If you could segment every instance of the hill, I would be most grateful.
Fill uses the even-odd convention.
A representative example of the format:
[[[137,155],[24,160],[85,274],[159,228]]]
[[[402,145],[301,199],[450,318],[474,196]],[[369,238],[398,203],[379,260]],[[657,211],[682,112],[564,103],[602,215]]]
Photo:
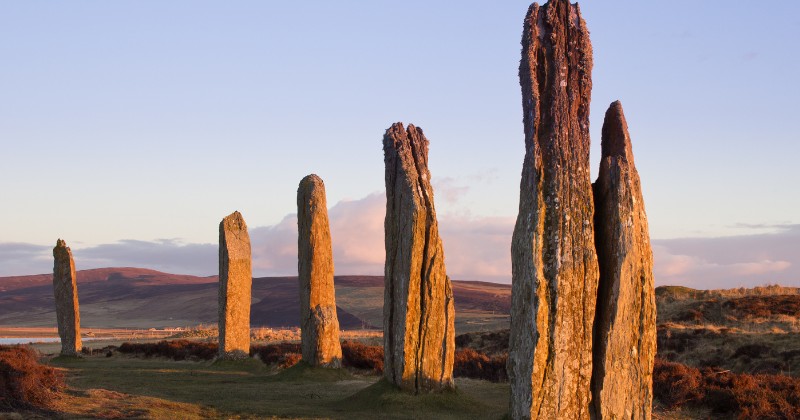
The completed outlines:
[[[218,276],[203,277],[169,274],[151,270],[127,267],[77,271],[82,327],[87,328],[116,328],[131,327],[142,328],[212,324],[217,322],[217,302]],[[0,326],[55,327],[55,320],[52,274],[0,278]],[[501,328],[507,326],[510,307],[510,285],[470,281],[453,281],[453,289],[457,315],[456,326],[459,331]],[[341,329],[381,328],[383,315],[383,276],[335,276],[337,309]],[[299,327],[300,307],[297,277],[266,277],[252,279],[251,325],[255,327]]]
[[[105,268],[76,271],[78,284],[118,280],[124,279],[132,284],[141,285],[191,284],[214,282],[218,281],[218,276],[200,277],[188,275],[181,275],[169,274],[147,269],[125,267],[121,268]],[[48,285],[52,286],[53,277],[52,273],[35,275],[0,277],[0,293],[20,289]]]

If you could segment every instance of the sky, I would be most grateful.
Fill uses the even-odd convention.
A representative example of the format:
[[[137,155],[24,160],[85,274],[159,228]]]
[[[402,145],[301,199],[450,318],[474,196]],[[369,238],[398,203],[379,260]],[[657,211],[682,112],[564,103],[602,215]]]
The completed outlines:
[[[46,273],[52,269],[52,248],[60,237],[73,249],[78,269],[131,265],[182,274],[215,275],[219,220],[238,209],[251,229],[255,276],[296,274],[296,189],[301,178],[314,172],[325,180],[337,274],[382,274],[383,268],[384,173],[381,144],[383,132],[397,120],[422,127],[430,143],[429,160],[448,272],[453,279],[510,282],[510,238],[517,211],[524,144],[518,70],[522,24],[529,2],[223,2],[183,1],[163,2],[0,2],[0,205],[0,276]],[[767,283],[800,286],[800,176],[798,131],[800,48],[800,3],[780,0],[762,8],[746,2],[691,1],[656,2],[591,0],[578,3],[591,34],[594,56],[591,120],[593,178],[598,171],[601,120],[610,102],[622,101],[643,188],[654,254],[656,283],[708,288],[750,286]]]

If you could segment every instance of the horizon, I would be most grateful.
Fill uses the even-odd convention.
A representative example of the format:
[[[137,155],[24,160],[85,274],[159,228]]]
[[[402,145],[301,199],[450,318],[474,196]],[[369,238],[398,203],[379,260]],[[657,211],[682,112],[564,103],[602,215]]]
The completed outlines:
[[[217,225],[222,218],[238,208],[251,228],[254,277],[296,275],[296,187],[302,177],[315,172],[326,181],[336,275],[383,275],[383,169],[380,143],[384,130],[397,120],[421,126],[430,141],[430,165],[447,271],[452,278],[510,283],[510,239],[517,211],[524,144],[517,70],[523,18],[529,1],[489,5],[480,2],[282,5],[243,2],[233,5],[184,2],[153,5],[92,3],[0,4],[0,50],[11,64],[0,70],[6,83],[0,96],[0,136],[5,147],[0,193],[7,204],[0,213],[0,276],[33,275],[52,267],[51,247],[59,237],[73,249],[77,269],[127,266],[193,275],[217,271]],[[653,248],[656,285],[678,285],[706,289],[775,284],[800,287],[800,185],[800,168],[792,162],[800,147],[792,121],[800,109],[798,84],[788,83],[800,67],[800,4],[784,0],[780,15],[738,4],[673,3],[669,9],[655,3],[579,1],[594,47],[591,171],[597,177],[602,116],[611,101],[621,100],[627,118],[646,205]],[[671,12],[687,7],[695,11],[676,22]]]

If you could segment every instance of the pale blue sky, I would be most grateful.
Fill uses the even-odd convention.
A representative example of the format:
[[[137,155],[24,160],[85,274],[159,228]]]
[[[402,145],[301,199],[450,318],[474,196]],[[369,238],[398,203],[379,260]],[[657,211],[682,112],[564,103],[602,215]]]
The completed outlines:
[[[186,243],[216,243],[219,219],[238,209],[251,227],[275,225],[296,209],[296,187],[302,176],[317,172],[326,182],[329,207],[345,198],[360,199],[384,188],[381,141],[384,130],[397,120],[421,126],[431,142],[430,157],[439,214],[475,219],[516,216],[524,146],[517,72],[522,24],[529,2],[207,2],[199,1],[85,2],[0,1],[0,198],[0,241],[52,246],[60,236],[75,248],[132,240],[179,239]],[[743,226],[800,223],[800,182],[797,79],[800,63],[800,2],[661,1],[580,1],[595,52],[591,117],[593,171],[597,169],[602,116],[611,101],[621,100],[628,121],[653,238],[708,237],[770,232]]]

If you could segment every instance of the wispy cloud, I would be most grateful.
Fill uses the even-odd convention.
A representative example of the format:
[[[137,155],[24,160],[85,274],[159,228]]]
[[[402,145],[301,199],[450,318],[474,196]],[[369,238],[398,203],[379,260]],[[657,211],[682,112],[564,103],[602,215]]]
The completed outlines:
[[[761,285],[769,283],[775,283],[788,286],[800,286],[800,255],[797,251],[800,247],[800,225],[780,224],[781,225],[767,224],[749,225],[741,224],[743,228],[762,230],[764,229],[775,230],[767,233],[710,238],[688,238],[653,241],[654,265],[654,272],[657,284],[662,285],[669,284],[684,285],[697,288],[724,288]]]
[[[5,276],[51,273],[53,266],[52,247],[41,245],[13,242],[8,242],[4,243],[0,243],[0,275]]]
[[[78,269],[122,266],[148,268],[168,273],[204,276],[212,275],[218,273],[218,244],[183,243],[180,239],[157,239],[153,241],[124,240],[111,244],[104,244],[92,247],[73,250],[76,265]]]
[[[742,228],[760,233],[726,237],[653,240],[654,272],[657,285],[684,285],[697,288],[725,288],[773,283],[790,286],[800,286],[800,224],[741,224]],[[510,245],[515,219],[511,217],[479,218],[448,215],[439,215],[439,231],[444,245],[447,273],[454,279],[511,282]],[[333,247],[336,274],[382,275],[384,260],[384,238],[385,194],[376,192],[358,200],[342,200],[329,209],[329,216]],[[218,244],[183,243],[180,239],[159,239],[152,241],[124,240],[114,243],[73,250],[78,269],[123,266],[148,268],[171,273],[206,276],[217,273]],[[250,233],[252,247],[254,276],[272,276],[297,275],[297,215],[291,214],[275,225],[251,228]],[[0,276],[48,273],[52,269],[52,246],[19,243],[0,243]]]

